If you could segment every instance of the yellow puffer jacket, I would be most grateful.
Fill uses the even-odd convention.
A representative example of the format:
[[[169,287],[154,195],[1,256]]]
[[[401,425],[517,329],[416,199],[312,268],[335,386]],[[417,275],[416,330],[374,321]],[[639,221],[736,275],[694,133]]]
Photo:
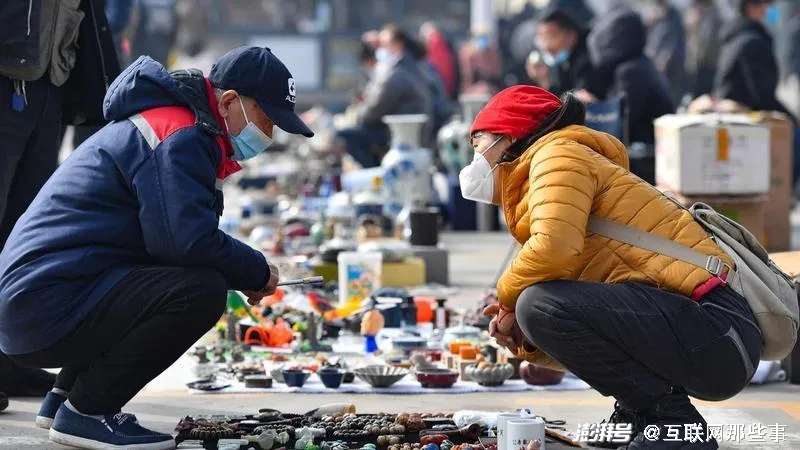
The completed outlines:
[[[615,241],[587,232],[587,223],[590,213],[602,217],[659,235],[690,247],[702,253],[717,256],[730,265],[732,261],[709,237],[688,212],[679,208],[659,191],[628,171],[629,163],[625,146],[612,136],[581,126],[573,125],[544,136],[531,146],[516,161],[499,165],[503,209],[509,229],[522,248],[497,284],[499,300],[506,308],[514,309],[519,294],[526,288],[540,282],[554,280],[578,280],[610,283],[639,282],[689,296],[697,286],[709,280],[711,276],[707,271],[663,255]],[[538,365],[560,368],[552,359],[538,351],[520,355]]]

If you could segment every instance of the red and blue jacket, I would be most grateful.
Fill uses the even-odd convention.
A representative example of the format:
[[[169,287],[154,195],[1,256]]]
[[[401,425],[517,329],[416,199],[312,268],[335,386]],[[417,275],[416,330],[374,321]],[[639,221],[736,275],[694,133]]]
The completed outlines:
[[[141,57],[112,83],[104,100],[104,115],[112,122],[88,139],[58,168],[17,223],[0,255],[0,349],[7,354],[23,354],[45,349],[70,332],[104,297],[108,291],[137,266],[178,266],[214,268],[224,276],[231,290],[261,290],[270,276],[264,255],[217,229],[223,205],[220,181],[240,167],[229,158],[233,151],[217,108],[212,87],[199,71],[180,71],[168,74],[162,66],[148,57]]]

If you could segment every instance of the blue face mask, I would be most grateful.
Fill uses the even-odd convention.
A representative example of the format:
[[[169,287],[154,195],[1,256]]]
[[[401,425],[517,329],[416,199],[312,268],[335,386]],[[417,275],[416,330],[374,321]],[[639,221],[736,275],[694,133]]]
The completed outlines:
[[[768,8],[765,15],[765,24],[769,27],[775,29],[779,26],[781,15],[780,7],[777,3],[772,3]]]
[[[248,119],[241,97],[239,97],[240,104],[247,124],[240,132],[237,136],[230,135],[232,144],[234,148],[234,154],[232,159],[236,161],[243,161],[254,157],[262,153],[272,144],[273,140]],[[226,128],[227,126],[230,134],[230,128],[228,127],[227,120],[225,120]]]
[[[546,65],[550,67],[554,67],[559,65],[568,60],[570,53],[566,50],[562,50],[555,55],[552,55],[548,52],[543,52],[542,58]]]

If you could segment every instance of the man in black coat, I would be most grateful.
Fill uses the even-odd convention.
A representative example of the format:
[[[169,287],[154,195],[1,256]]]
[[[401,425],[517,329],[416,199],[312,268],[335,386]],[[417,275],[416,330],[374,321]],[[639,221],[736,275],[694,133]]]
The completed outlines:
[[[665,81],[652,62],[644,53],[646,38],[646,29],[640,16],[635,11],[624,9],[617,9],[604,16],[596,25],[588,39],[589,52],[594,68],[597,82],[592,88],[591,95],[602,100],[609,100],[624,96],[626,100],[629,132],[627,139],[630,143],[655,144],[653,120],[658,117],[675,112],[675,106],[670,97]],[[585,94],[578,97],[586,98]]]
[[[587,89],[592,78],[592,66],[586,46],[586,38],[589,23],[584,19],[580,10],[576,9],[574,3],[559,1],[552,1],[539,13],[536,42],[544,63],[548,66],[547,79],[539,79],[535,80],[543,87],[558,95],[568,91]]]
[[[0,143],[0,248],[4,245],[14,225],[58,165],[60,124],[87,125],[103,124],[102,104],[108,85],[120,72],[104,9],[104,0],[5,0],[0,3],[0,23],[4,29],[0,36]],[[23,367],[0,353],[0,390],[14,396],[29,396],[44,395],[51,387],[55,376],[42,370]],[[0,393],[0,407],[5,403]]]
[[[723,43],[718,61],[713,93],[718,97],[735,101],[753,110],[789,112],[775,96],[779,78],[779,72],[773,48],[773,38],[763,23],[772,0],[738,0],[738,17],[726,26],[722,35]]]

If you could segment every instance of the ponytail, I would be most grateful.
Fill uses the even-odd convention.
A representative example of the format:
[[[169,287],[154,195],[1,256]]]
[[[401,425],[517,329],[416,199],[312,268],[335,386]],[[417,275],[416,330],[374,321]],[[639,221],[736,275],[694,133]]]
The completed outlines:
[[[503,154],[500,159],[500,162],[511,162],[515,160],[520,156],[532,145],[543,136],[571,125],[583,125],[585,121],[586,110],[584,104],[570,92],[561,95],[562,106],[550,114],[533,133],[514,142]]]

